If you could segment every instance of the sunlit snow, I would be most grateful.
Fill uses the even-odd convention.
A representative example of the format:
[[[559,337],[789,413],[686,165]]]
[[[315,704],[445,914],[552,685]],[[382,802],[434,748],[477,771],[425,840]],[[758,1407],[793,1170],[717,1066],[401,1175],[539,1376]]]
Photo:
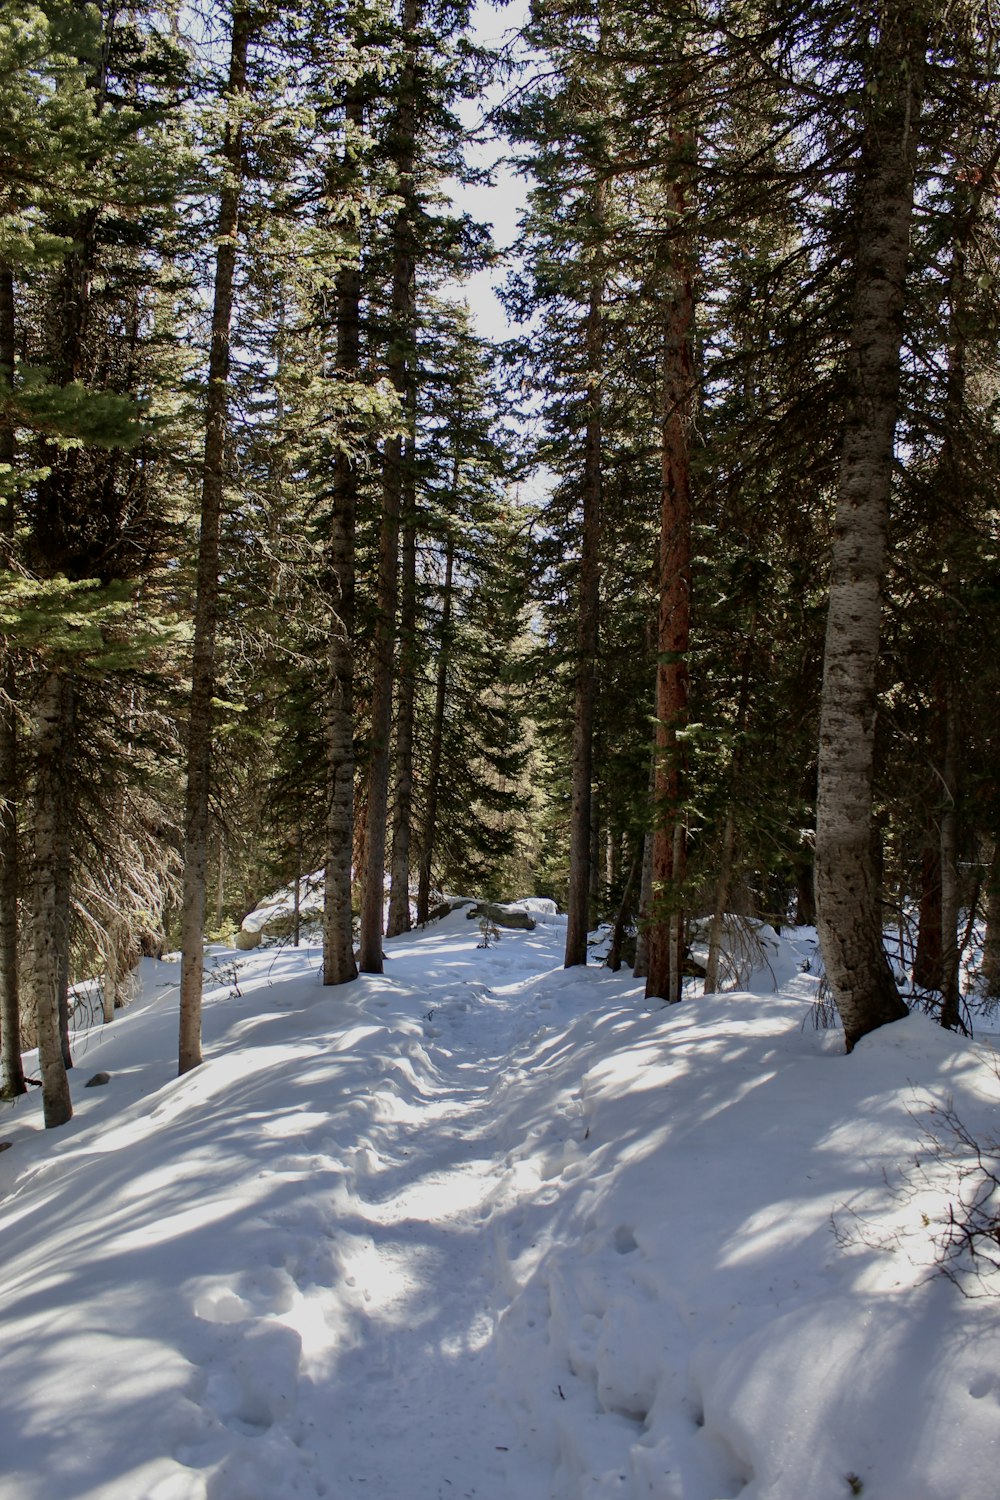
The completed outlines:
[[[324,990],[316,946],[211,954],[218,976],[206,991],[206,1064],[176,1080],[177,964],[145,960],[142,998],[110,1025],[77,1038],[73,1123],[44,1133],[36,1092],[0,1118],[0,1303],[4,1326],[0,1461],[3,1500],[313,1500],[845,1500],[996,1500],[1000,1467],[1000,1286],[967,1275],[962,1289],[935,1271],[935,1239],[955,1197],[960,1152],[944,1121],[948,1107],[984,1142],[999,1135],[1000,1086],[987,1045],[954,1038],[920,1015],[871,1035],[847,1058],[838,1032],[813,1029],[814,976],[799,972],[805,935],[781,942],[752,992],[649,1008],[628,970],[562,970],[563,919],[539,903],[535,932],[508,932],[486,951],[465,912],[386,946],[386,975]],[[98,1068],[112,1075],[105,1088],[81,1087]]]

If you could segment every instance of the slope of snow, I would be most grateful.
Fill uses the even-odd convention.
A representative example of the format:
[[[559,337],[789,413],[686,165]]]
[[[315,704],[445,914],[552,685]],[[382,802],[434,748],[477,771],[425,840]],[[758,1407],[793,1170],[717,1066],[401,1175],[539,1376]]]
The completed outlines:
[[[60,1132],[42,1132],[37,1096],[0,1115],[0,1314],[3,1318],[3,1397],[0,1407],[3,1500],[996,1500],[1000,1456],[1000,1300],[933,1274],[935,1229],[955,1192],[958,1150],[942,1112],[951,1106],[981,1139],[997,1133],[998,1084],[989,1049],[944,1034],[916,1015],[841,1055],[839,1034],[815,1032],[807,1019],[815,980],[800,971],[809,935],[778,944],[771,967],[782,986],[649,1010],[628,971],[561,969],[562,919],[547,913],[533,933],[506,932],[490,950],[463,913],[388,945],[385,975],[325,991],[319,981],[319,951],[216,955],[216,982],[206,990],[206,1065],[174,1078],[177,965],[145,961],[143,998],[111,1026],[80,1039],[74,1081],[76,1117]],[[98,1068],[112,1074],[106,1088],[80,1086]]]

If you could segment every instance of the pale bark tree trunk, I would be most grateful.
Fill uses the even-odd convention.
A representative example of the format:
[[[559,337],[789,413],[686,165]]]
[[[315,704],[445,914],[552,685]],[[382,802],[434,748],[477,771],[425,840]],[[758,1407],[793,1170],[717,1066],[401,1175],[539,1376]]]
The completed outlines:
[[[659,551],[658,663],[656,676],[651,909],[648,936],[648,967],[646,995],[674,1002],[681,998],[681,961],[683,950],[683,921],[678,890],[684,873],[685,841],[680,733],[687,722],[691,567],[691,507],[689,433],[693,406],[694,252],[686,222],[688,214],[688,188],[679,171],[666,191],[673,231],[667,250],[667,285],[664,292],[663,333],[663,383],[661,437],[662,500]],[[678,162],[693,162],[694,134],[684,128],[675,135]]]
[[[73,692],[67,677],[49,670],[42,685],[35,714],[33,734],[34,768],[33,870],[33,986],[45,1127],[56,1127],[69,1121],[73,1112],[60,1025],[60,1009],[69,939],[69,889],[61,873],[69,858],[69,833],[68,810]]]
[[[581,539],[577,605],[573,732],[572,736],[569,871],[564,967],[586,964],[591,908],[592,860],[593,737],[596,696],[599,611],[602,472],[604,301],[605,293],[601,247],[594,251],[586,330],[587,384]],[[599,228],[603,221],[604,189],[599,183],[593,191],[594,219]]]
[[[13,652],[0,641],[0,849],[0,1092],[8,1099],[26,1092],[21,1055],[20,999],[18,969],[18,909],[19,887],[17,798],[19,769],[15,701],[17,688]],[[12,564],[15,542],[15,495],[14,490],[15,434],[11,421],[0,421],[0,463],[7,466],[6,490],[0,511],[0,561],[8,567]],[[15,372],[15,297],[13,272],[8,265],[0,264],[0,383],[12,390]]]
[[[818,771],[816,883],[818,925],[826,970],[844,1027],[848,1051],[865,1033],[908,1013],[896,989],[884,949],[881,895],[873,854],[874,737],[881,595],[885,565],[915,160],[923,82],[925,33],[919,10],[900,0],[880,6],[880,28],[866,85],[866,120],[857,180],[857,241],[853,319],[849,350],[849,402],[844,425],[824,660]]]
[[[427,785],[423,824],[421,830],[417,901],[417,923],[426,922],[429,914],[430,890],[440,790],[444,729],[451,647],[451,627],[455,542],[453,534],[449,531],[446,543],[445,570],[442,595],[441,626],[436,668],[435,696],[427,770]],[[460,460],[455,456],[452,492],[457,493]]]
[[[396,620],[398,553],[402,482],[402,436],[396,435],[386,441],[383,453],[383,489],[378,582],[378,610],[371,712],[371,737],[359,962],[362,972],[383,973],[382,934]],[[421,11],[419,0],[403,0],[402,25],[406,53],[393,132],[392,150],[401,203],[393,228],[393,261],[389,345],[386,371],[406,411],[415,295],[414,194],[413,178],[416,150],[416,69]]]
[[[181,925],[182,948],[178,1071],[182,1074],[202,1063],[201,1028],[212,737],[212,704],[215,688],[215,664],[219,585],[219,560],[229,414],[230,334],[237,258],[243,161],[241,105],[247,82],[247,57],[255,25],[249,7],[234,4],[227,95],[232,111],[226,125],[223,152],[226,174],[221,193],[206,406],[206,417],[187,754],[187,779]]]
[[[113,1021],[115,1006],[120,980],[119,951],[119,934],[115,923],[109,921],[105,935],[107,944],[105,956],[104,973],[102,989],[102,1012],[103,1022],[106,1026]]]

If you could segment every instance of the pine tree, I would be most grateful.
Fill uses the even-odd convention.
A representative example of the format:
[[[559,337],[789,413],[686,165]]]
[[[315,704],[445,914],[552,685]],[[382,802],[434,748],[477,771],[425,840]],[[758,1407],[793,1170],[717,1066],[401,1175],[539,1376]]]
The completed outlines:
[[[16,610],[7,612],[4,628],[35,656],[38,687],[33,709],[31,800],[31,901],[32,974],[46,1125],[69,1119],[69,995],[72,929],[81,870],[81,814],[84,790],[76,719],[89,682],[108,674],[129,674],[145,661],[162,631],[135,602],[138,583],[159,561],[164,536],[156,474],[156,425],[149,407],[160,381],[149,327],[159,258],[178,181],[176,148],[168,124],[182,62],[172,42],[125,10],[105,18],[96,10],[72,16],[48,106],[51,125],[42,164],[59,161],[51,178],[41,175],[25,215],[21,252],[24,359],[11,402],[15,423],[33,437],[20,446],[31,461],[19,476],[27,542],[20,563],[26,574],[15,587]],[[91,821],[92,844],[102,836]]]
[[[819,756],[816,881],[818,916],[824,959],[850,1050],[867,1031],[906,1014],[884,954],[880,892],[873,859],[872,801],[875,695],[882,590],[898,392],[906,276],[927,37],[926,19],[919,7],[883,5],[866,67],[862,142],[857,174],[855,287],[850,350],[850,399],[845,420],[825,653]]]
[[[251,5],[232,4],[229,71],[225,95],[229,109],[221,155],[225,174],[219,197],[218,239],[207,385],[191,696],[189,711],[182,920],[182,968],[178,1067],[181,1074],[201,1064],[201,1011],[212,730],[221,515],[225,482],[229,399],[230,343],[244,157],[242,112],[247,84],[247,58],[259,21]]]

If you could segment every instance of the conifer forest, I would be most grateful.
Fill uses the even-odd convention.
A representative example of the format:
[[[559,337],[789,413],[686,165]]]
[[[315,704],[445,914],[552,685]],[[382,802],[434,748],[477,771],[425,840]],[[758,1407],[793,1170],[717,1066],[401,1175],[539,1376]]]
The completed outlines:
[[[589,932],[610,928],[610,962],[644,976],[648,998],[679,1000],[695,926],[706,936],[705,993],[721,988],[720,955],[729,916],[814,925],[847,1047],[919,1004],[955,1032],[1000,999],[1000,17],[992,0],[539,0],[509,9],[449,0],[12,0],[0,9],[0,1030],[5,1097],[29,1088],[22,1054],[35,1047],[47,1126],[70,1120],[74,987],[97,975],[110,1022],[141,954],[180,950],[179,1073],[200,1064],[204,942],[231,937],[263,894],[323,873],[322,984],[340,988],[383,970],[383,941],[425,921],[444,895],[552,898],[566,914],[564,965],[587,965]],[[520,188],[490,224],[475,217],[495,177]],[[487,333],[478,314],[496,286],[507,331]]]

